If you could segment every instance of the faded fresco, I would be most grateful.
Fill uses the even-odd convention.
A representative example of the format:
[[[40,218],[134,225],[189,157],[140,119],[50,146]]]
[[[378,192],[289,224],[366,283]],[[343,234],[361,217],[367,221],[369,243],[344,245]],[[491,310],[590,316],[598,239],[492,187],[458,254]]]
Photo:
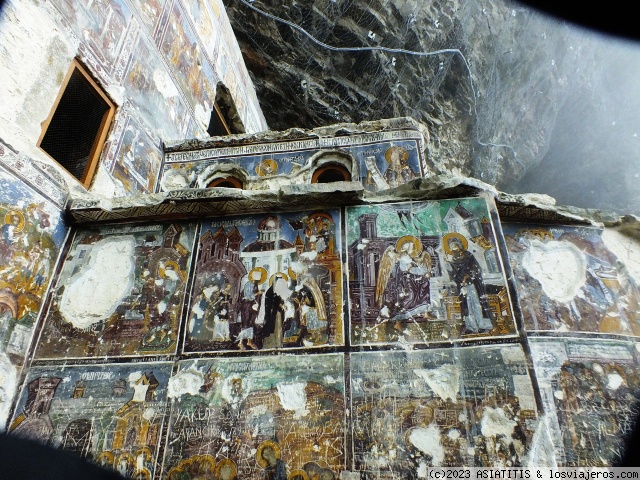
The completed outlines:
[[[205,53],[212,57],[216,49],[219,33],[221,29],[217,22],[217,17],[214,11],[216,1],[194,0],[187,2],[185,6],[194,24],[196,31],[200,38],[204,46]],[[214,18],[216,18],[216,22],[214,23]]]
[[[123,81],[128,96],[140,108],[140,113],[148,124],[164,133],[165,138],[179,138],[185,134],[185,125],[189,114],[173,79],[169,74],[155,47],[144,35],[140,35],[131,59]],[[162,112],[161,116],[157,112]]]
[[[104,227],[98,230],[84,230],[77,233],[52,293],[52,303],[36,348],[36,358],[80,358],[104,356],[154,355],[175,353],[186,283],[190,269],[190,261],[195,227],[190,224],[157,224],[131,227],[124,226]]]
[[[183,92],[196,110],[196,118],[201,114],[206,114],[207,125],[214,102],[217,77],[204,55],[192,29],[177,1],[171,11],[170,20],[165,27],[165,32],[159,44],[160,50],[168,61],[173,67],[178,81],[182,88]]]
[[[231,350],[259,350],[344,344],[343,326],[342,272],[339,210],[327,210],[274,215],[268,214],[233,217],[203,223],[188,324],[185,333],[185,352]]]
[[[21,366],[30,343],[37,318],[46,290],[52,277],[59,252],[67,232],[61,218],[61,212],[46,199],[25,185],[27,184],[0,168],[0,269],[0,356],[6,355],[12,364]]]
[[[579,227],[509,224],[503,224],[503,230],[509,252],[511,265],[516,278],[519,299],[526,329],[532,331],[555,331],[560,332],[575,331],[640,336],[640,317],[636,314],[640,308],[640,289],[612,252],[607,249],[601,237],[603,229]]]
[[[77,32],[105,70],[111,71],[124,44],[126,31],[132,16],[132,12],[124,0],[53,0],[54,4]]]
[[[112,468],[128,478],[151,479],[154,475],[167,399],[167,384],[171,371],[171,363],[145,363],[133,365],[71,366],[32,367],[26,379],[9,430],[11,434],[23,436],[88,457],[103,466]]]
[[[351,355],[351,395],[353,422],[353,445],[355,469],[366,473],[364,478],[404,479],[424,478],[428,466],[450,467],[463,466],[494,467],[512,467],[526,465],[526,458],[537,423],[537,408],[524,354],[519,345],[505,345],[407,352],[380,352],[356,353]]]
[[[152,137],[149,136],[134,118],[129,116],[127,120],[113,167],[112,173],[114,180],[120,183],[122,189],[127,192],[153,193],[155,188],[158,173],[162,159],[163,153]]]
[[[143,22],[149,32],[153,32],[164,6],[166,0],[130,0],[143,19]]]
[[[620,459],[626,436],[631,435],[638,413],[638,401],[640,397],[640,369],[638,361],[638,343],[586,339],[550,338],[530,338],[530,346],[541,395],[555,447],[556,460],[559,466],[604,466],[613,465]]]
[[[4,429],[13,397],[17,390],[19,376],[31,343],[39,313],[47,290],[55,270],[55,265],[67,233],[62,217],[62,212],[50,201],[26,185],[24,181],[0,167],[0,430]],[[6,153],[0,149],[0,154]]]
[[[345,426],[344,370],[342,353],[325,355],[230,358],[181,362],[179,371],[171,380],[170,394],[173,398],[162,475],[171,480],[188,478],[235,479],[257,479],[318,478],[335,480],[345,466]]]
[[[351,339],[353,344],[387,343],[391,342],[426,343],[458,339],[496,337],[515,334],[516,330],[487,203],[483,198],[347,207],[347,253],[348,257]]]
[[[269,143],[200,151],[168,153],[165,158],[165,165],[163,169],[164,188],[179,181],[174,177],[183,176],[179,183],[196,187],[198,182],[204,182],[222,168],[239,170],[247,180],[245,188],[252,189],[274,188],[268,181],[276,177],[283,184],[288,178],[292,184],[301,176],[309,182],[317,164],[334,161],[347,166],[354,181],[359,180],[367,190],[373,191],[397,187],[422,176],[422,137],[419,132],[407,130],[318,139]]]

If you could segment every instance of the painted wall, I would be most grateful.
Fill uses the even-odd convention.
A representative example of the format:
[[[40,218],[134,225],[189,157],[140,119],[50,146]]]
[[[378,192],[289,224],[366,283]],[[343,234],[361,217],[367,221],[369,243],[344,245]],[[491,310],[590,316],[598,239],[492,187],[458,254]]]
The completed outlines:
[[[19,378],[28,355],[33,335],[48,287],[54,275],[57,261],[68,231],[62,216],[62,208],[66,199],[60,184],[50,177],[46,169],[30,162],[27,158],[21,158],[6,145],[0,143],[0,361],[0,429],[4,429],[13,398],[17,391]]]
[[[47,155],[35,146],[41,133],[41,124],[48,116],[73,57],[79,58],[119,107],[90,192],[109,197],[154,192],[163,156],[161,144],[169,140],[205,136],[218,82],[222,82],[230,91],[246,132],[266,131],[266,124],[221,1],[139,0],[55,0],[51,2],[30,1],[6,1],[0,19],[0,67],[4,73],[0,82],[0,120],[3,125],[0,138],[21,154],[46,163],[53,164]],[[81,195],[86,192],[76,181],[63,172],[73,195]]]
[[[284,213],[269,212],[129,225],[117,224],[77,228],[52,287],[33,347],[33,357],[11,416],[10,431],[76,451],[129,476],[144,475],[153,478],[263,478],[269,471],[299,478],[344,478],[362,474],[390,479],[421,478],[430,466],[478,466],[605,465],[616,461],[636,415],[635,402],[640,399],[640,351],[634,326],[638,319],[636,278],[625,264],[639,245],[625,245],[627,256],[613,253],[622,245],[615,232],[583,226],[501,223],[491,195],[473,197],[382,203]]]

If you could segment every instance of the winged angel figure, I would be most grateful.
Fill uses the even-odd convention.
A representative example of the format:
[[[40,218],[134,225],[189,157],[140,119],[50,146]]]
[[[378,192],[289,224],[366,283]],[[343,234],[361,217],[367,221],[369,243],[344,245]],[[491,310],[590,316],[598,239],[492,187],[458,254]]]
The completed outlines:
[[[429,282],[432,265],[432,259],[429,253],[423,249],[421,241],[415,236],[407,235],[398,239],[395,246],[388,246],[381,259],[378,275],[375,296],[376,303],[380,308],[380,316],[389,318],[396,322],[395,329],[401,329],[400,322],[419,315],[427,316],[430,300]]]

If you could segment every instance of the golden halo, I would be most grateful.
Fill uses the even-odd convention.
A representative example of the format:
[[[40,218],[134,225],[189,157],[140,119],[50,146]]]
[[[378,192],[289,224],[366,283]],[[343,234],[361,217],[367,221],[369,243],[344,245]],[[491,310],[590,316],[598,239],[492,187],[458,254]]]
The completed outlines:
[[[112,467],[114,466],[114,455],[112,452],[108,451],[102,451],[98,456],[96,460],[96,462],[100,465],[105,465],[104,460],[106,459],[107,460],[107,464]]]
[[[386,150],[385,154],[385,158],[388,164],[392,163],[391,162],[391,154],[395,151],[399,151],[400,155],[401,162],[406,162],[408,159],[408,153],[406,149],[402,147],[398,146],[393,146]]]
[[[256,459],[259,465],[264,468],[267,466],[267,462],[262,456],[263,451],[267,446],[272,448],[277,459],[281,459],[281,451],[279,445],[275,442],[271,440],[266,440],[260,444],[257,450],[256,455]]]
[[[264,159],[256,166],[255,170],[258,175],[262,177],[267,176],[275,175],[278,169],[278,165],[276,161],[272,159]]]
[[[297,274],[293,271],[291,267],[288,267],[288,274],[290,279],[295,280],[297,279]]]
[[[12,216],[18,216],[20,220],[19,224],[15,227],[15,232],[19,232],[22,231],[25,225],[25,220],[24,216],[20,211],[14,210],[9,210],[5,215],[4,220],[5,224],[12,224],[11,219],[12,221]]]
[[[415,258],[422,253],[423,246],[420,240],[416,237],[412,235],[408,235],[401,237],[397,240],[396,245],[396,252],[401,253],[403,248],[406,243],[412,243],[414,247],[410,255]]]
[[[215,459],[209,454],[203,455],[195,455],[194,460],[198,465],[198,469],[199,473],[214,473],[216,465]],[[202,472],[202,465],[209,464],[208,472]]]
[[[284,280],[288,281],[289,279],[288,275],[286,273],[282,272],[278,272],[270,276],[269,283],[269,285],[272,286],[276,275],[280,275]]]
[[[248,277],[251,282],[255,281],[253,276],[257,273],[261,274],[258,280],[258,283],[261,284],[266,280],[268,273],[263,267],[255,267],[249,272]]]
[[[131,467],[135,465],[135,460],[133,456],[129,453],[125,452],[120,454],[115,458],[114,466],[117,468],[119,464],[122,459],[126,459],[128,468],[129,467]]]
[[[297,477],[302,477],[303,480],[309,480],[309,477],[307,473],[303,470],[298,469],[293,471],[288,475],[288,479],[291,480]]]
[[[451,232],[443,236],[442,242],[444,251],[451,256],[453,254],[449,246],[449,242],[454,238],[458,239],[461,242],[463,250],[467,251],[468,245],[468,241],[464,236],[459,233],[455,232]]]
[[[221,479],[220,474],[221,469],[225,466],[231,466],[232,468],[232,474],[231,478],[235,478],[237,473],[237,469],[236,465],[232,460],[228,458],[223,458],[225,459],[220,460],[217,465],[215,469],[215,476],[217,479]]]
[[[146,468],[142,468],[144,469],[136,470],[134,473],[132,478],[135,480],[150,480],[151,478],[151,472]]]
[[[141,448],[135,452],[135,457],[137,457],[141,454],[143,454],[146,461],[151,461],[152,457],[152,453],[149,447],[143,447]]]

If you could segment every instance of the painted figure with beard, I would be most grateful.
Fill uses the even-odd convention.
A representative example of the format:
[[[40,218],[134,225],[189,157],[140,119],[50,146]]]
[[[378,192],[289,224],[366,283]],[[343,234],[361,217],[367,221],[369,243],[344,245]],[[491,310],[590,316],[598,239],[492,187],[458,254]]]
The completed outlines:
[[[493,327],[491,320],[481,268],[473,254],[467,250],[468,244],[467,239],[459,233],[453,232],[443,236],[443,247],[447,256],[447,268],[451,279],[456,285],[456,294],[460,298],[461,314],[464,321],[466,333],[485,333],[491,331]]]

